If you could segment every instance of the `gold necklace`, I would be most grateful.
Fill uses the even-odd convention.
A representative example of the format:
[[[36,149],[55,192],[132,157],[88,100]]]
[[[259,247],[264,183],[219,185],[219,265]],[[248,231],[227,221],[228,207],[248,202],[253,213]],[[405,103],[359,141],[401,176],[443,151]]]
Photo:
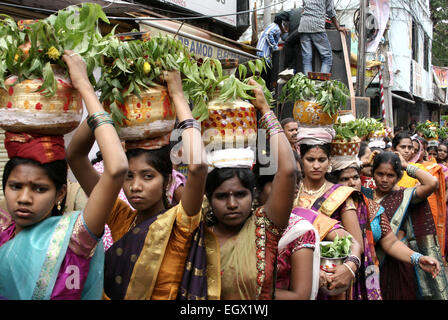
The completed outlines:
[[[136,226],[137,217],[137,213],[135,217],[133,220],[133,221],[129,227],[127,231],[128,232],[133,228]]]
[[[299,195],[301,192],[302,191],[310,195],[315,195],[320,194],[325,190],[327,185],[327,181],[325,181],[323,185],[317,190],[306,190],[304,186],[304,185],[303,181],[299,190]]]

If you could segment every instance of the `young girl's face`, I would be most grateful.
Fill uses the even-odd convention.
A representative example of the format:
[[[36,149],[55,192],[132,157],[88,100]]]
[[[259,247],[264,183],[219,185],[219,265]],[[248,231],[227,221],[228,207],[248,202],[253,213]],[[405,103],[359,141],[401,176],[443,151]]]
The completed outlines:
[[[448,154],[448,150],[446,145],[441,144],[438,148],[437,157],[439,161],[446,161]]]
[[[411,157],[412,158],[414,151],[414,146],[412,141],[410,140],[412,139],[405,138],[401,140],[395,149],[401,154],[406,161],[410,161]]]
[[[348,168],[344,170],[343,171],[340,176],[339,179],[338,183],[347,186],[357,189],[359,191],[361,191],[361,181],[360,176],[358,172],[359,171],[354,168]]]
[[[130,204],[136,209],[141,212],[142,211],[155,210],[157,211],[164,208],[163,202],[164,188],[164,179],[161,173],[147,163],[145,154],[141,154],[141,155],[128,159],[129,169],[123,187],[126,196]]]
[[[436,159],[438,155],[438,153],[437,149],[432,148],[428,150],[428,158],[430,159],[434,158]]]
[[[239,178],[235,176],[235,177],[226,180],[217,188],[216,188],[211,197],[211,205],[215,216],[219,223],[224,225],[227,227],[236,227],[243,224],[251,213],[252,201],[252,197],[251,190],[243,186]]]
[[[8,211],[15,222],[17,231],[41,221],[50,216],[53,208],[58,202],[62,201],[65,195],[66,189],[65,185],[58,192],[53,181],[49,178],[44,169],[32,164],[19,164],[11,172],[8,178],[5,188],[5,198]]]

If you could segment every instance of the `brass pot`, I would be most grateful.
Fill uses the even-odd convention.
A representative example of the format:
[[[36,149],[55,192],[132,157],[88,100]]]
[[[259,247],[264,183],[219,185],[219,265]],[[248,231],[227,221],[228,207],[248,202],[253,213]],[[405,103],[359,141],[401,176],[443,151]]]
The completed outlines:
[[[246,147],[256,143],[257,133],[257,124],[256,111],[254,106],[248,102],[240,99],[232,101],[221,102],[217,99],[213,99],[208,103],[209,118],[201,122],[202,137],[205,145],[212,143],[219,143],[215,147],[219,148],[219,144],[224,148],[235,148]]]
[[[174,128],[176,117],[175,109],[169,96],[167,87],[163,86],[151,87],[141,92],[140,97],[135,95],[131,95],[125,98],[124,104],[116,103],[127,118],[123,123],[118,125],[118,134],[121,139],[130,141],[135,140],[142,140],[150,138],[160,137],[171,132]],[[104,105],[105,109],[110,112],[109,105]]]
[[[16,84],[17,76],[12,76],[5,80],[5,84],[8,90],[0,89],[0,126],[3,130],[13,132],[23,132],[48,135],[61,135],[66,134],[74,130],[79,124],[81,120],[83,110],[82,99],[79,93],[72,85],[70,79],[66,78],[61,74],[55,72],[55,78],[58,83],[57,90],[54,96],[47,97],[37,92],[43,83],[42,79],[25,80]]]
[[[332,125],[336,122],[338,115],[337,113],[330,117],[326,112],[322,111],[322,106],[313,101],[309,101],[297,100],[294,105],[293,114],[294,120],[303,125],[312,126],[323,126]]]

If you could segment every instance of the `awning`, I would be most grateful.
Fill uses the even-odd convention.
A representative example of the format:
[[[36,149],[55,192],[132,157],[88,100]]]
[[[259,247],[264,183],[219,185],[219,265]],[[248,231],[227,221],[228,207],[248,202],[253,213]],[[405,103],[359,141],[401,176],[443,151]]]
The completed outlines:
[[[408,99],[402,96],[392,92],[392,97],[406,102],[411,104],[415,104],[415,101],[410,99]]]

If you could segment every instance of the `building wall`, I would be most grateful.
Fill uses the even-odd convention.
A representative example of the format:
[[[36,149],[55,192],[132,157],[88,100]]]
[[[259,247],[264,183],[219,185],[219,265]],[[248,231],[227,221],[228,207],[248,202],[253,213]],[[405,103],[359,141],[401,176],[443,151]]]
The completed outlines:
[[[393,60],[392,65],[394,77],[392,91],[404,91],[427,100],[432,100],[433,97],[431,59],[432,25],[430,18],[429,7],[425,8],[422,1],[416,1],[413,6],[409,7],[409,3],[401,0],[392,1],[391,9],[390,26],[388,31],[389,45],[389,49],[392,53]],[[418,42],[415,47],[418,51],[413,53],[413,40]],[[413,20],[417,31],[413,33]],[[425,34],[428,42],[426,46],[424,45],[425,41]],[[416,35],[417,40],[413,39],[413,34]],[[427,55],[427,61],[424,60]]]

